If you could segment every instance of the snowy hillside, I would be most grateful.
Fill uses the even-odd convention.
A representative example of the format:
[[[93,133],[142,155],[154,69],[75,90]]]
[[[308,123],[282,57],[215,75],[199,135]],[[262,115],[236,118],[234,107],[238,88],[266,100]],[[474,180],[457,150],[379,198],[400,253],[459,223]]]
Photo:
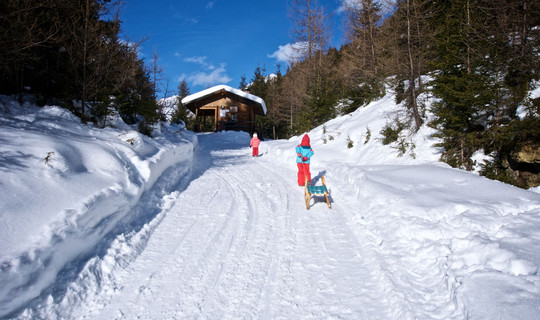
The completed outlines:
[[[175,318],[240,319],[537,319],[540,312],[540,195],[437,163],[439,156],[427,127],[409,139],[416,147],[401,157],[394,147],[381,145],[379,133],[396,107],[391,93],[366,107],[333,120],[309,132],[315,154],[312,160],[313,183],[320,184],[322,174],[329,185],[332,210],[319,198],[312,199],[310,211],[305,209],[303,188],[296,185],[295,147],[302,137],[261,143],[261,157],[250,157],[248,134],[231,132],[195,135],[171,126],[162,127],[154,139],[145,138],[119,121],[114,129],[99,130],[78,122],[69,112],[56,107],[36,108],[26,104],[22,109],[9,101],[9,111],[0,116],[0,235],[3,245],[0,250],[0,318],[37,319],[171,319]]]

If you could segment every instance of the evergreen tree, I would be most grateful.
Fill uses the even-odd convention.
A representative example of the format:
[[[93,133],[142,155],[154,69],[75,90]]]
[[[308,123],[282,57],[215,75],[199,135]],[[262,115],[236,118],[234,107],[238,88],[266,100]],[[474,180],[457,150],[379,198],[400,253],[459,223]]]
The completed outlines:
[[[381,43],[382,39],[380,30],[381,10],[381,6],[378,1],[368,0],[356,0],[352,1],[348,1],[345,7],[345,32],[347,37],[348,43],[342,47],[340,55],[342,56],[339,66],[339,77],[342,88],[342,98],[351,102],[340,112],[345,113],[352,112],[361,106],[380,96],[384,91],[383,79],[385,75],[380,72],[380,59],[384,47]]]
[[[288,137],[289,135],[289,112],[285,106],[288,103],[284,96],[284,78],[281,72],[281,66],[277,65],[275,76],[267,77],[266,84],[267,85],[265,102],[267,107],[267,115],[264,117],[259,117],[258,120],[263,128],[264,137],[271,137],[274,139]]]
[[[4,1],[0,7],[0,94],[29,94],[35,97],[39,104],[52,103],[71,109],[85,121],[90,120],[101,126],[105,126],[109,115],[118,112],[129,124],[143,119],[145,129],[149,129],[153,123],[159,119],[156,115],[157,105],[154,98],[154,91],[148,84],[150,80],[141,61],[136,54],[136,45],[127,44],[119,39],[120,23],[118,12],[110,14],[116,3],[106,0],[69,0],[47,1],[30,0],[26,1]]]
[[[436,119],[430,124],[439,130],[438,136],[443,139],[441,145],[444,149],[442,159],[454,167],[472,168],[471,156],[481,145],[479,140],[482,132],[485,128],[483,123],[482,110],[490,100],[490,91],[487,85],[489,73],[473,60],[472,51],[474,47],[474,21],[471,17],[471,0],[458,0],[449,2],[442,1],[431,4],[436,8],[434,22],[440,28],[435,40],[435,58],[432,62],[433,66],[437,71],[434,82],[434,93],[441,99],[433,108]]]
[[[262,71],[260,67],[261,66],[257,66],[251,79],[251,83],[247,86],[247,90],[251,93],[257,96],[262,98],[264,100],[266,97],[266,93],[268,85],[267,84],[264,65]]]
[[[511,136],[534,136],[534,134],[524,134],[507,130],[508,126],[518,131],[524,129],[516,115],[517,107],[523,100],[538,63],[521,63],[517,74],[515,65],[516,61],[533,61],[532,55],[525,53],[530,43],[538,43],[538,37],[533,37],[535,28],[528,24],[528,20],[518,18],[531,12],[522,10],[526,7],[534,12],[538,6],[529,1],[513,1],[495,4],[494,1],[476,0],[461,0],[459,1],[433,3],[435,15],[432,23],[439,28],[435,40],[435,53],[432,61],[435,71],[434,92],[440,99],[433,109],[436,118],[431,124],[440,131],[438,136],[442,138],[443,160],[454,166],[471,169],[473,164],[470,158],[475,151],[482,149],[487,153],[492,153],[502,169],[503,163],[521,145],[511,142],[507,135],[512,132]]]
[[[241,80],[239,84],[239,89],[245,91],[247,87],[248,84],[247,84],[245,75],[244,74],[241,76]]]
[[[257,66],[251,79],[251,83],[246,86],[246,90],[250,93],[259,97],[263,99],[265,102],[268,101],[268,96],[269,84],[267,75],[265,75],[266,71],[265,66],[261,70],[260,66]],[[271,111],[269,116],[268,112],[266,117],[256,117],[256,119],[259,137],[262,138],[267,135],[271,136],[267,130],[271,125],[272,120]],[[267,110],[269,107],[267,103]]]
[[[192,130],[194,123],[194,119],[190,115],[190,111],[181,103],[182,99],[191,94],[187,82],[183,79],[178,86],[177,103],[177,107],[171,121],[174,123],[178,123],[183,122],[186,128]]]

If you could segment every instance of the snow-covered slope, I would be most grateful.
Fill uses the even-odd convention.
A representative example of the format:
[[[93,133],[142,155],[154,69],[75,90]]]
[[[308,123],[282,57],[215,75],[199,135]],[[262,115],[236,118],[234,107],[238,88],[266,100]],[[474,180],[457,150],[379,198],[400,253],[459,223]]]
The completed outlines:
[[[3,245],[0,250],[0,318],[91,319],[253,318],[262,319],[537,319],[540,308],[540,234],[540,195],[437,163],[439,155],[427,128],[408,138],[416,147],[401,157],[394,147],[381,145],[379,132],[396,108],[391,91],[387,96],[349,115],[339,117],[309,132],[315,154],[312,160],[313,183],[320,184],[320,175],[325,175],[330,191],[332,210],[316,197],[308,212],[303,201],[303,189],[296,185],[295,147],[302,137],[261,143],[261,157],[250,157],[248,134],[232,132],[194,135],[164,126],[154,139],[147,139],[118,122],[116,129],[97,130],[82,124],[64,110],[55,107],[14,109],[0,118],[1,157],[0,172],[0,228]]]
[[[324,125],[318,127],[309,132],[311,143],[317,153],[317,158],[331,162],[367,165],[373,164],[377,165],[386,164],[402,165],[427,163],[445,166],[441,163],[437,163],[440,156],[440,151],[432,146],[439,141],[430,136],[435,132],[430,128],[424,126],[414,135],[403,133],[410,145],[414,144],[414,148],[408,147],[406,153],[402,155],[394,145],[383,145],[380,132],[387,123],[391,123],[400,110],[395,103],[395,94],[387,87],[388,94],[364,107],[358,109],[354,112],[329,121]],[[274,148],[270,148],[268,151],[285,162],[293,162],[296,154],[287,151],[292,147],[298,145],[302,136],[290,138],[288,143],[280,143]],[[349,148],[349,139],[352,143],[352,148]]]
[[[196,137],[191,134],[174,132],[175,128],[166,126],[154,140],[143,136],[118,121],[118,129],[98,129],[80,123],[77,118],[64,109],[57,107],[36,108],[30,105],[19,106],[6,100],[7,112],[3,112],[0,118],[0,229],[0,263],[2,267],[0,275],[0,316],[4,316],[40,295],[58,281],[59,274],[66,271],[66,267],[78,259],[93,255],[104,249],[100,247],[121,232],[126,232],[144,222],[145,212],[137,215],[133,212],[147,191],[151,190],[167,169],[180,163],[189,169]]]

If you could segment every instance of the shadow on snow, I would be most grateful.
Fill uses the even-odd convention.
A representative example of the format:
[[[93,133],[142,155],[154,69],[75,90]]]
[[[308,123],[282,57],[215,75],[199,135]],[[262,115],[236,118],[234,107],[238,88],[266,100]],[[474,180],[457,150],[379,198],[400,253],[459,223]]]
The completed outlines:
[[[46,305],[50,295],[56,303],[60,303],[72,284],[78,280],[83,270],[94,258],[101,262],[114,242],[119,236],[137,234],[164,210],[159,205],[164,197],[174,192],[184,192],[192,182],[198,179],[210,168],[240,161],[245,161],[252,157],[249,148],[249,135],[244,142],[239,139],[231,141],[228,134],[206,134],[198,136],[199,143],[195,148],[192,161],[184,162],[169,168],[162,174],[151,188],[143,193],[138,202],[132,208],[121,208],[117,211],[108,215],[93,228],[89,230],[74,229],[64,237],[55,237],[48,246],[34,253],[32,258],[24,258],[29,255],[24,253],[20,260],[19,267],[26,265],[28,281],[12,289],[13,294],[20,294],[30,290],[36,285],[43,281],[43,277],[51,277],[50,273],[54,271],[54,262],[55,256],[70,250],[73,242],[81,242],[87,239],[98,239],[96,245],[76,254],[74,259],[65,264],[54,277],[53,283],[41,290],[38,296],[23,300],[6,313],[0,314],[0,318],[8,318],[17,317],[26,309],[33,309],[41,305]],[[137,255],[143,251],[154,229],[152,229],[137,246]],[[3,265],[0,273],[10,272],[11,266]],[[94,275],[98,283],[102,275],[97,270]],[[237,152],[243,148],[247,148],[245,153]],[[230,155],[230,150],[238,150],[231,153],[238,155]]]

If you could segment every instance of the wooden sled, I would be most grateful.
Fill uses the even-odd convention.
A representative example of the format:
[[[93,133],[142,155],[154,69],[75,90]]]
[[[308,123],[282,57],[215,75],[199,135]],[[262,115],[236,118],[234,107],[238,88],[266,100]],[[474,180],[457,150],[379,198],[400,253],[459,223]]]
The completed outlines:
[[[309,211],[310,207],[310,202],[313,195],[324,195],[327,204],[330,209],[332,207],[331,206],[328,195],[328,189],[327,189],[324,176],[321,176],[322,186],[313,186],[309,184],[308,183],[307,178],[306,176],[305,183],[305,199],[306,207]]]

